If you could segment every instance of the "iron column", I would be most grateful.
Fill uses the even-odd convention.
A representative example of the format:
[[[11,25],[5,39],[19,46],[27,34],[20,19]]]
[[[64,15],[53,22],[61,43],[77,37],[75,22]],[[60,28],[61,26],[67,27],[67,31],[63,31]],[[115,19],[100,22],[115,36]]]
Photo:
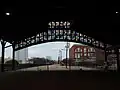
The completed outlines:
[[[120,49],[116,48],[117,60],[117,71],[120,72],[120,68],[119,59],[119,50]]]
[[[66,48],[66,69],[67,67],[67,53],[68,49],[67,51],[67,45]]]
[[[5,46],[6,42],[3,40],[1,40],[2,50],[2,57],[1,61],[2,59],[1,64],[1,72],[4,72],[4,58]]]
[[[12,46],[13,50],[13,54],[12,59],[13,57],[12,64],[12,70],[15,70],[15,46],[14,42]]]
[[[67,40],[67,43],[65,47],[66,49],[66,67],[67,69],[67,64],[68,56],[68,52],[69,44]]]

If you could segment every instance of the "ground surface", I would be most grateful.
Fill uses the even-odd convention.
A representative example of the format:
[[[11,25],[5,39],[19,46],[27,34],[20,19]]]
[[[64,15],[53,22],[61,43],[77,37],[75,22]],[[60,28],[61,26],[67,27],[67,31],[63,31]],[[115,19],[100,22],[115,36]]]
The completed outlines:
[[[69,70],[69,65],[67,69],[66,66],[60,66],[59,64],[55,64],[55,65],[41,66],[34,67],[28,68],[17,70],[18,71],[32,71],[45,70]],[[78,66],[71,66],[71,70],[78,70],[82,69],[83,70],[98,70],[94,68],[90,68]]]
[[[0,73],[0,90],[118,90],[120,81],[119,77],[120,75],[116,75],[116,73],[110,73],[96,72],[91,72],[84,71],[86,72],[76,71],[46,71],[40,72],[42,71],[36,72],[37,71],[31,72],[24,72],[19,71],[21,72],[14,72]]]

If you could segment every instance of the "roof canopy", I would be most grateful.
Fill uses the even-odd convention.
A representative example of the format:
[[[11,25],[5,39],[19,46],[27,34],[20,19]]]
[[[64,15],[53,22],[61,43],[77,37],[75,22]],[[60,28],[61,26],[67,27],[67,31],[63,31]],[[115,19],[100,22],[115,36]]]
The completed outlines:
[[[118,13],[119,11],[117,4],[113,4],[109,6],[105,6],[107,5],[101,2],[102,3],[100,3],[88,1],[88,3],[85,2],[87,1],[79,2],[64,2],[64,4],[61,0],[61,3],[54,2],[42,2],[40,3],[36,2],[13,2],[9,1],[9,2],[1,3],[0,16],[0,38],[4,38],[7,41],[11,43],[13,40],[17,40],[24,39],[24,38],[32,36],[40,32],[47,31],[48,23],[49,21],[53,21],[55,20],[60,21],[65,20],[72,21],[73,23],[71,28],[87,35],[103,42],[109,44],[115,45],[120,44],[119,40],[120,36],[118,32],[120,30],[119,27],[119,13],[115,14],[116,10]],[[10,16],[6,16],[5,14],[6,12],[10,13]]]

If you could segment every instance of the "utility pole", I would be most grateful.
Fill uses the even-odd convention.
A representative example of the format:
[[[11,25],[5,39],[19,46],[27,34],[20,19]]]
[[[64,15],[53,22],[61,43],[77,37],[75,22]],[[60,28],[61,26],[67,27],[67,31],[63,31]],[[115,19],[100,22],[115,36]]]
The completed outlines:
[[[65,49],[60,49],[59,51],[59,55],[61,62],[62,60],[62,50],[63,50]]]
[[[65,47],[66,49],[66,67],[67,69],[67,65],[68,61],[67,63],[68,59],[68,51],[70,44],[69,45],[68,40]]]

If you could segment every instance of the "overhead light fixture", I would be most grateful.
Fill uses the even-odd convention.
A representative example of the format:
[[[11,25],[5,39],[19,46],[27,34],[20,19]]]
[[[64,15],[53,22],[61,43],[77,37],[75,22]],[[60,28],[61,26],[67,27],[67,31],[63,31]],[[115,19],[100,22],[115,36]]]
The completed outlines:
[[[116,14],[118,13],[117,11]]]
[[[9,14],[11,13],[6,13],[7,16],[11,15]]]

